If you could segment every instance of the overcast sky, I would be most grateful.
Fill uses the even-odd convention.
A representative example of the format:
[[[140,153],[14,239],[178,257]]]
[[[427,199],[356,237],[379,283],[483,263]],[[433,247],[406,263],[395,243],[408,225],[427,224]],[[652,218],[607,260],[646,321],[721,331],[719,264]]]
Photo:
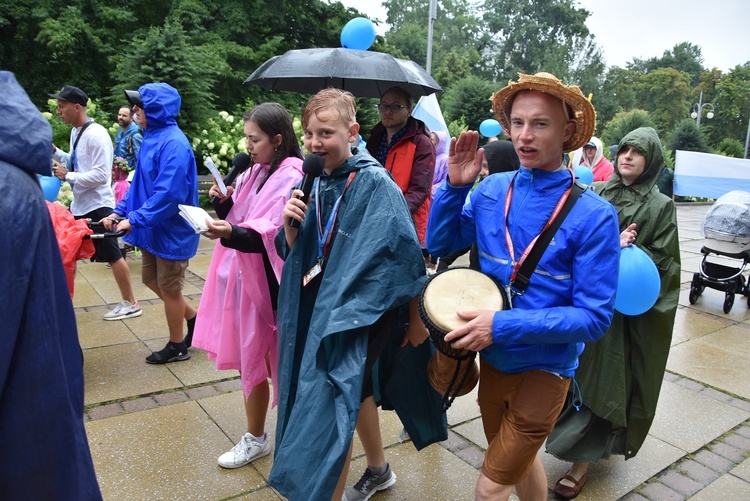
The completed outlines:
[[[665,50],[670,50],[678,43],[686,41],[701,47],[704,67],[711,68],[716,67],[725,72],[737,65],[750,61],[750,0],[630,0],[626,3],[612,0],[578,0],[578,4],[591,12],[587,25],[602,49],[608,65],[624,66],[635,57],[644,59],[661,56]],[[379,0],[340,0],[344,5],[355,8],[373,18],[385,19],[386,12]],[[386,28],[382,26],[377,30],[381,35]]]

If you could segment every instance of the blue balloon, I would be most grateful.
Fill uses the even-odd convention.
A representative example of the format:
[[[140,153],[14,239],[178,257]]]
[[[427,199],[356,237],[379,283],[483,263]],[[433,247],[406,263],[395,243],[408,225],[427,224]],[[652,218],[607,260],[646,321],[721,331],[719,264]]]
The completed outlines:
[[[586,166],[581,165],[574,168],[574,173],[577,180],[581,183],[587,185],[593,183],[593,173],[591,169]]]
[[[61,181],[57,177],[51,176],[38,176],[41,186],[43,191],[44,197],[47,201],[54,202],[56,201],[61,185]]]
[[[661,286],[659,273],[656,266],[649,256],[636,245],[621,249],[618,285],[615,305],[615,309],[625,315],[634,316],[643,314],[653,307],[658,298]]]
[[[367,50],[374,43],[376,36],[375,26],[370,20],[362,17],[357,17],[346,23],[342,30],[340,38],[342,47],[351,49],[362,50]]]
[[[486,137],[491,137],[496,136],[502,133],[502,127],[498,121],[494,119],[486,119],[479,125],[479,130],[482,135]]]

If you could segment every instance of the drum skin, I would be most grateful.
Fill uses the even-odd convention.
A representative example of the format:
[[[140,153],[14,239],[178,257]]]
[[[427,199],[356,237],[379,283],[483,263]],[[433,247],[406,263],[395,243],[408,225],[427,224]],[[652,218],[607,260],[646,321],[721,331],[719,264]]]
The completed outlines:
[[[470,393],[479,381],[479,371],[475,360],[476,352],[451,347],[444,339],[447,333],[467,323],[455,313],[461,311],[482,309],[501,310],[505,308],[507,303],[502,290],[491,277],[470,268],[457,267],[448,269],[431,277],[424,286],[419,298],[419,313],[438,351],[428,364],[428,377],[434,389],[444,395],[444,407],[449,396],[453,398]]]

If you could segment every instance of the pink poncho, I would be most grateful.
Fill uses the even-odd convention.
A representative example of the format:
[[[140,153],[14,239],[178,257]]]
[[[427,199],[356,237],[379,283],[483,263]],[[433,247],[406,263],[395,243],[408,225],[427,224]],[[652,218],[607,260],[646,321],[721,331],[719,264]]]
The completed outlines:
[[[209,269],[202,295],[195,327],[193,345],[206,351],[219,370],[240,370],[245,395],[270,375],[274,392],[273,406],[277,400],[277,329],[261,253],[242,253],[217,243]],[[269,165],[256,164],[237,179],[237,188],[233,194],[233,206],[226,219],[229,223],[254,230],[260,234],[276,276],[279,281],[283,264],[275,249],[274,240],[282,224],[282,212],[292,190],[302,178],[302,160],[289,156],[257,192],[258,187],[268,175]],[[265,361],[268,354],[270,365],[269,375]]]

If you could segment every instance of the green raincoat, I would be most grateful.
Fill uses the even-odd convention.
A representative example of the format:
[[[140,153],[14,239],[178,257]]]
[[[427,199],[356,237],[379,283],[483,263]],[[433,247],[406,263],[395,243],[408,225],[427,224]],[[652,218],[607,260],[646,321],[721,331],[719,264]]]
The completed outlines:
[[[661,279],[661,290],[656,304],[646,313],[636,316],[627,316],[616,311],[609,331],[600,341],[587,344],[576,373],[582,404],[578,410],[569,401],[547,442],[547,451],[561,459],[573,462],[593,462],[613,454],[625,455],[626,460],[636,455],[647,435],[654,417],[670,346],[679,293],[680,259],[675,206],[670,198],[660,193],[656,184],[663,162],[661,143],[654,129],[646,127],[634,130],[621,140],[618,151],[630,144],[646,156],[646,165],[640,177],[632,185],[624,186],[617,164],[611,181],[593,184],[594,190],[616,207],[621,232],[636,222],[636,244],[649,255],[657,266]]]

